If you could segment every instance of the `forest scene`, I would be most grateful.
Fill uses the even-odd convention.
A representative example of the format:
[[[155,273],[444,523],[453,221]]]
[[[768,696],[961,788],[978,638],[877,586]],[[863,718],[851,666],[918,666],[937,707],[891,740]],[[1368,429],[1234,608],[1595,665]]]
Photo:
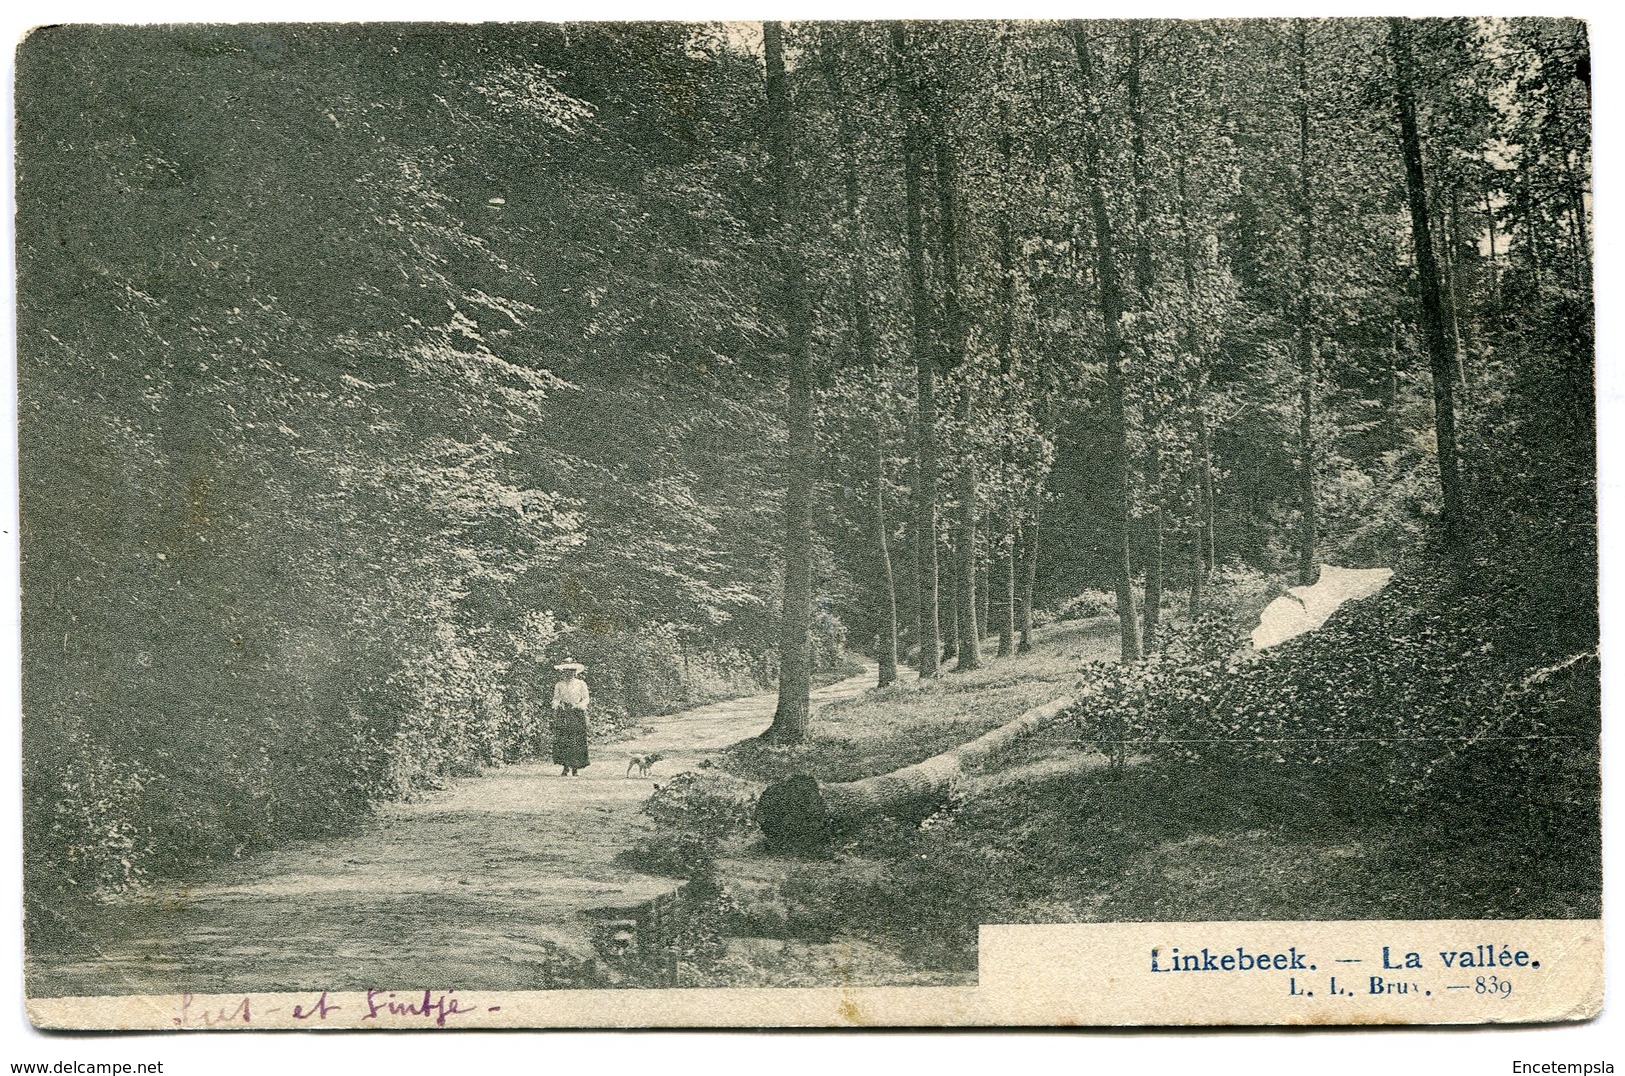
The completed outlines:
[[[1587,918],[1600,916],[1599,711],[1589,43],[1575,19],[1218,20],[46,27],[18,46],[16,104],[25,911],[31,996],[439,983],[506,988],[955,983],[975,981],[979,924],[1237,920]],[[589,693],[586,762],[559,761],[561,671],[578,667]],[[430,925],[397,910],[407,897],[446,913]]]

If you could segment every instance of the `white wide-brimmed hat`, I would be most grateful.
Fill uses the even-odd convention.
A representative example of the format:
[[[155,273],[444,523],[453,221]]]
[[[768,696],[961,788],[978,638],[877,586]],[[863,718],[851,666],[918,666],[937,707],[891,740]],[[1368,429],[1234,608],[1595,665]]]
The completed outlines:
[[[573,670],[576,671],[584,671],[586,666],[571,659],[567,660],[552,667],[557,671]]]

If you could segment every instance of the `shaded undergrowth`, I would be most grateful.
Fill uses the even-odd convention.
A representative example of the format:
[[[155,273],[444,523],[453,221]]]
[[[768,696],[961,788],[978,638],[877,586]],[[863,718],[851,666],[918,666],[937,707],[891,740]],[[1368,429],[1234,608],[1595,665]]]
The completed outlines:
[[[1587,627],[1539,639],[1496,616],[1501,596],[1415,572],[1379,598],[1349,606],[1321,630],[1289,646],[1237,660],[1233,641],[1199,655],[1173,646],[1167,659],[1134,667],[1069,665],[1080,640],[1110,641],[1113,624],[1060,625],[1039,653],[960,678],[878,692],[822,713],[808,744],[793,749],[738,745],[683,795],[711,806],[666,811],[642,855],[682,858],[714,891],[719,953],[728,935],[862,940],[897,954],[915,968],[973,972],[980,923],[1031,922],[1591,917],[1600,914],[1598,680],[1595,653],[1582,649]],[[794,771],[837,782],[893,769],[968,740],[1040,700],[1076,689],[1087,699],[1071,716],[993,762],[979,794],[953,798],[918,825],[876,816],[819,857],[780,859],[766,854],[750,820],[747,790]],[[1117,766],[1079,766],[1112,736],[1133,739]]]

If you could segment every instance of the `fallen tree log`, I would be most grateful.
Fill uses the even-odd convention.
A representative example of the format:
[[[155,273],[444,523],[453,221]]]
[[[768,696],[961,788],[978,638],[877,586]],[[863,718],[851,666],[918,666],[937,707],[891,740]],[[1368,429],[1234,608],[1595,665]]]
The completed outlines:
[[[757,804],[757,819],[770,847],[779,850],[813,849],[825,845],[836,832],[874,814],[907,819],[925,818],[945,802],[967,769],[1041,728],[1073,704],[1074,698],[1064,696],[1028,710],[1009,723],[993,729],[973,741],[898,770],[851,782],[823,784],[801,773],[767,786]]]

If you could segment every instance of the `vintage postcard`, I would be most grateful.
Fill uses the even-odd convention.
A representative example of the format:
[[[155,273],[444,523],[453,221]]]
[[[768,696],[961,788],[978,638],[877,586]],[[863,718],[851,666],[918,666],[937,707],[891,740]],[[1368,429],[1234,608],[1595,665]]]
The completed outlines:
[[[30,1020],[48,1029],[424,1028],[684,1026],[1456,1024],[1586,1020],[1601,1009],[1600,700],[1588,32],[1577,19],[1386,19],[45,26],[17,46],[15,87],[26,986]]]

